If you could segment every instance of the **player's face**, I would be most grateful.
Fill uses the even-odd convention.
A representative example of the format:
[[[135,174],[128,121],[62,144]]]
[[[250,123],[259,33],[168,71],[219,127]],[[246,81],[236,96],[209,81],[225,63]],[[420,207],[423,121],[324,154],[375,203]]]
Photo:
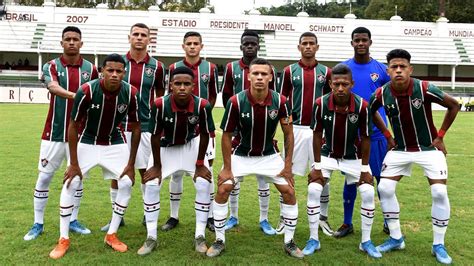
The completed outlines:
[[[302,58],[305,58],[310,59],[315,58],[315,55],[319,48],[319,46],[317,43],[316,38],[309,36],[305,36],[301,38],[301,42],[298,46],[298,50],[300,51]]]
[[[331,80],[330,78],[329,84],[335,97],[337,102],[341,103],[345,102],[349,99],[352,88],[354,84],[354,82],[350,74],[335,74],[337,75],[332,75]]]
[[[252,58],[257,57],[257,53],[259,49],[259,41],[257,37],[253,36],[244,36],[242,39],[240,47],[243,53],[243,56],[247,58]]]
[[[114,91],[120,88],[121,82],[125,74],[125,70],[123,64],[119,62],[107,61],[105,66],[103,67],[102,74],[103,79],[104,77],[105,85],[106,89],[110,91]]]
[[[354,49],[354,53],[357,55],[364,55],[369,54],[369,47],[371,46],[372,42],[367,33],[355,33],[352,40],[351,39],[351,44]]]
[[[248,79],[250,82],[251,88],[258,90],[263,90],[268,89],[269,85],[269,84],[272,80],[273,77],[271,73],[271,69],[270,66],[266,65],[261,65],[255,64],[250,66],[249,72]]]
[[[193,78],[190,75],[186,74],[178,74],[173,76],[171,83],[171,88],[173,96],[176,100],[181,101],[188,99],[189,97],[192,93],[194,86]]]
[[[148,29],[139,27],[133,27],[131,30],[130,34],[128,37],[131,48],[131,49],[136,50],[146,50],[149,43],[149,33]]]
[[[412,74],[413,70],[413,68],[407,59],[399,58],[395,58],[391,60],[390,60],[387,71],[391,79],[392,84],[397,87],[404,86],[409,82],[411,74]]]
[[[76,32],[68,31],[69,32],[65,32],[60,43],[63,48],[64,55],[65,54],[69,56],[73,56],[78,55],[83,44],[80,34]]]
[[[189,36],[191,37],[187,37],[182,45],[183,50],[185,51],[186,57],[199,57],[200,55],[200,51],[202,50],[203,46],[199,37],[197,36]]]

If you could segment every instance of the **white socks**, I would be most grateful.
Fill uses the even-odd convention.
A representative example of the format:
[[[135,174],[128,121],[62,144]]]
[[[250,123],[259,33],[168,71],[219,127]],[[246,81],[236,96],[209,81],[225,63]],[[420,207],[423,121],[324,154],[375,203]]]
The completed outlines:
[[[160,191],[161,185],[158,184],[158,179],[154,179],[149,181],[144,185],[146,185],[144,201],[144,209],[145,217],[147,232],[147,237],[151,237],[157,240],[157,224],[160,211]]]
[[[228,204],[227,202],[222,204],[216,203],[218,202],[213,201],[213,205],[214,223],[216,236],[216,240],[221,239],[224,243],[225,241],[225,232],[224,225],[225,227],[228,211]]]
[[[180,201],[183,190],[183,178],[184,172],[180,171],[172,174],[169,184],[170,198],[170,217],[172,217],[176,219],[179,219],[179,215]]]
[[[444,184],[431,184],[432,204],[432,208],[431,215],[432,213],[433,235],[433,245],[440,244],[444,244],[444,239],[446,231],[448,226],[450,215],[450,205],[447,192],[447,186]]]
[[[238,205],[240,189],[240,182],[237,182],[230,194],[229,198],[230,212],[230,216],[237,218],[238,218],[238,210],[239,206]]]
[[[298,206],[297,204],[293,205],[289,205],[284,203],[282,203],[282,209],[283,219],[285,224],[284,243],[288,243],[289,242],[293,239],[297,223],[298,213]]]
[[[48,201],[49,191],[49,186],[52,179],[54,173],[49,173],[39,172],[38,177],[35,188],[34,195],[34,223],[44,224],[44,211]]]
[[[400,239],[402,236],[399,217],[400,209],[398,201],[395,193],[396,189],[396,186],[398,182],[387,178],[381,178],[378,187],[379,194],[384,218],[390,231],[390,236],[395,239]]]
[[[268,220],[268,216],[270,197],[270,188],[269,184],[265,181],[265,177],[264,176],[256,175],[257,180],[258,184],[258,193],[259,199],[260,215],[259,222],[261,222],[264,220]]]
[[[60,197],[60,237],[67,239],[69,238],[69,226],[74,206],[74,195],[77,189],[80,185],[81,181],[79,176],[75,176],[70,183],[69,188],[67,188],[67,182],[63,185]]]
[[[130,178],[126,175],[118,180],[118,186],[117,197],[114,203],[114,210],[110,224],[109,230],[108,230],[107,234],[112,234],[117,232],[119,226],[123,216],[128,206],[129,201],[131,197],[132,182]]]
[[[209,215],[210,204],[209,183],[206,179],[197,176],[195,184],[196,193],[195,200],[195,205],[196,225],[195,238],[201,235],[205,237],[205,230],[207,222],[207,219]]]
[[[321,194],[324,188],[318,183],[313,182],[308,185],[307,210],[310,233],[310,238],[318,241],[318,231],[320,212],[320,204]]]
[[[361,228],[362,234],[361,243],[363,243],[370,240],[371,230],[375,211],[374,192],[374,188],[372,185],[364,183],[359,186],[358,188],[361,198],[361,207],[360,211],[361,217]]]

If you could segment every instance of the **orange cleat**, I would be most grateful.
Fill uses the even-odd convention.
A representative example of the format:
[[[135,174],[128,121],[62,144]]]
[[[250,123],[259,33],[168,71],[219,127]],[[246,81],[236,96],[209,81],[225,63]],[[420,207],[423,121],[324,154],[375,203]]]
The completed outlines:
[[[116,251],[121,252],[126,252],[128,249],[127,245],[119,240],[115,232],[114,234],[106,234],[105,238],[104,239],[104,243],[111,247],[112,248]]]
[[[64,256],[67,251],[68,250],[70,245],[70,239],[60,238],[57,245],[56,245],[54,249],[50,252],[49,257],[53,259],[58,259]]]

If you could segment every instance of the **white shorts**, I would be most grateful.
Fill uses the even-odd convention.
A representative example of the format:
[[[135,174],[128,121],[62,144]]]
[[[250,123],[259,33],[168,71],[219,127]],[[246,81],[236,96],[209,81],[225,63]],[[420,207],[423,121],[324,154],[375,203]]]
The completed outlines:
[[[216,155],[215,137],[211,137],[213,138],[209,138],[209,141],[208,146],[206,152],[206,158],[207,160],[211,160],[215,159]]]
[[[41,140],[40,153],[38,165],[38,171],[46,173],[54,173],[61,165],[64,160],[69,160],[69,147],[67,142],[58,142],[45,140]]]
[[[311,165],[314,161],[313,146],[313,131],[309,126],[305,126],[293,125],[294,142],[293,157],[292,163],[293,161],[292,171],[295,175],[304,176],[309,170]]]
[[[433,150],[431,151],[408,152],[400,151],[389,151],[386,156],[383,163],[381,175],[382,177],[405,176],[410,176],[413,163],[417,164],[423,168],[424,174],[427,177],[431,179],[448,179],[448,169],[446,159],[443,153],[437,150]]]
[[[245,156],[231,155],[231,167],[233,175],[237,178],[239,182],[243,182],[243,177],[252,174],[264,176],[267,183],[272,183],[280,185],[289,185],[285,178],[278,176],[279,173],[283,170],[284,166],[284,162],[279,154],[273,154],[266,156]],[[229,180],[224,183],[227,184],[232,184],[232,181]]]
[[[347,184],[353,184],[358,182],[360,178],[361,170],[361,159],[340,159],[330,158],[325,156],[321,156],[321,164],[323,177],[330,178],[332,172],[336,170],[344,172],[345,178]]]
[[[104,179],[119,179],[119,178],[127,164],[129,159],[129,149],[127,144],[106,145],[95,145],[80,143],[78,143],[77,152],[79,166],[84,177],[88,177],[88,172],[96,166],[102,167]]]
[[[180,171],[187,173],[191,176],[194,176],[196,165],[196,161],[198,156],[199,144],[199,137],[195,137],[189,142],[183,145],[179,145],[168,147],[161,147],[160,150],[161,161],[162,171],[162,181],[174,173]],[[151,155],[149,159],[147,168],[151,168],[153,165],[153,155]],[[208,161],[204,159],[204,166],[209,167]]]
[[[139,146],[137,152],[135,163],[135,168],[138,169],[146,169],[147,167],[151,152],[151,133],[149,132],[141,132],[141,136]],[[125,132],[128,147],[131,148],[131,137],[132,133],[130,132]]]

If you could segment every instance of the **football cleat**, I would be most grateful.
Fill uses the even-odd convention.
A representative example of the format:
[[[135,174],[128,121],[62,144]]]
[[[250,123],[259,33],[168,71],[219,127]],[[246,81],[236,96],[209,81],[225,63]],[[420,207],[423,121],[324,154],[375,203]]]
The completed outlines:
[[[438,262],[444,264],[451,264],[452,262],[452,258],[449,256],[445,247],[443,244],[436,244],[438,245],[433,245],[432,250],[432,255],[435,256]]]
[[[69,248],[70,244],[70,239],[60,238],[57,245],[56,245],[54,249],[50,252],[49,257],[53,259],[58,259],[64,256]]]
[[[231,216],[230,216],[224,227],[225,230],[227,231],[237,226],[239,222],[238,223],[238,218]]]
[[[282,216],[280,216],[280,220],[277,228],[276,229],[276,233],[277,235],[281,235],[285,233],[284,232],[285,226],[284,221]]]
[[[167,221],[162,227],[161,229],[164,231],[168,231],[173,229],[179,224],[179,220],[175,218],[171,217],[167,220]]]
[[[43,224],[35,223],[34,223],[32,227],[24,237],[23,239],[26,241],[32,240],[36,239],[36,238],[43,233],[44,229],[44,228]]]
[[[333,233],[333,236],[337,238],[341,238],[353,233],[353,225],[342,224],[337,231]]]
[[[91,230],[87,228],[83,225],[77,220],[73,220],[75,221],[71,221],[69,227],[70,225],[70,231],[76,233],[84,235],[90,234],[91,232]]]
[[[110,224],[110,220],[107,224],[100,228],[102,229],[99,229],[103,232],[107,232],[109,230]],[[124,218],[122,217],[119,227],[125,226]]]
[[[310,238],[307,242],[306,246],[304,247],[303,251],[302,251],[305,256],[313,254],[315,251],[320,250],[321,246],[320,247],[320,242],[317,240]]]
[[[225,249],[225,244],[221,239],[217,239],[209,248],[206,253],[207,256],[210,257],[215,257],[220,255]]]
[[[206,226],[211,232],[215,232],[214,220],[213,217],[209,217],[207,220],[207,222]]]
[[[275,229],[272,227],[268,221],[269,220],[264,220],[260,222],[260,227],[264,234],[269,235],[275,235],[276,233]]]
[[[207,250],[208,250],[204,236],[200,235],[194,240],[195,251],[202,254],[206,254]]]
[[[119,240],[115,232],[114,234],[106,234],[105,238],[104,239],[104,243],[109,246],[116,251],[121,252],[126,252],[128,249],[127,245]]]
[[[375,248],[382,253],[394,250],[400,250],[405,248],[405,244],[404,239],[402,236],[400,239],[395,239],[391,237],[385,241],[385,242]]]
[[[293,239],[289,242],[284,244],[284,249],[287,254],[295,258],[297,258],[302,259],[304,256],[303,252],[298,248]]]
[[[381,258],[382,256],[382,254],[378,251],[374,245],[371,240],[369,240],[365,242],[359,244],[359,249],[364,252],[368,254],[370,257],[375,258]]]
[[[329,236],[333,236],[334,232],[331,227],[328,221],[327,220],[328,218],[324,216],[321,215],[320,218],[319,222],[319,226],[321,230],[325,235]]]
[[[137,251],[137,254],[142,256],[150,254],[156,247],[157,245],[157,240],[151,237],[148,237],[141,248]]]

